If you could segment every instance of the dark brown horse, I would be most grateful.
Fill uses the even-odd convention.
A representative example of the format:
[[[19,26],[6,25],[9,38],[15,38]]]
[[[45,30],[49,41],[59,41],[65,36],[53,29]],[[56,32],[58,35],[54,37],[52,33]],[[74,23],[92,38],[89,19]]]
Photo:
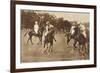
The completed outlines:
[[[27,33],[29,36],[28,41],[27,39],[27,44],[28,44],[30,40],[31,44],[33,44],[32,37],[34,36],[39,38],[39,43],[42,44],[42,39],[44,28],[42,27],[40,27],[37,35],[34,30],[30,30],[29,32],[25,33],[24,37],[25,36],[26,36]]]
[[[49,32],[45,37],[44,44],[44,49],[46,46],[46,51],[45,49],[44,53],[51,53],[52,52],[53,44],[53,40],[57,41],[56,40],[54,36],[54,32],[55,33],[54,29],[50,31]]]
[[[89,44],[88,46],[89,42],[89,36],[88,35],[90,34],[86,33],[85,32],[86,36],[86,38],[84,35],[80,30],[77,26],[74,30],[75,30],[74,33],[74,34],[69,33],[67,37],[68,37],[67,42],[67,46],[72,38],[74,41],[74,42],[73,44],[74,48],[79,48],[79,51],[80,55],[88,54],[89,52]]]

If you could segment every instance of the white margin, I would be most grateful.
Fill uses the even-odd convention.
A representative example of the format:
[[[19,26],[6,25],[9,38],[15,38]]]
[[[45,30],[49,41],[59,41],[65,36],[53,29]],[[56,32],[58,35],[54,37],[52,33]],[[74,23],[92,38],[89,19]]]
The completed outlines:
[[[24,68],[35,68],[44,67],[48,67],[63,66],[67,66],[82,65],[93,64],[94,62],[94,10],[92,9],[76,8],[62,7],[57,7],[43,6],[28,5],[16,5],[16,67],[17,69],[21,68],[19,69]],[[91,37],[90,38],[90,60],[85,60],[71,61],[64,61],[50,62],[45,62],[33,63],[35,62],[31,63],[20,63],[20,24],[21,26],[20,19],[20,13],[21,9],[25,9],[36,10],[42,10],[57,11],[64,11],[79,12],[89,12],[90,14],[90,31],[91,29],[90,34]]]

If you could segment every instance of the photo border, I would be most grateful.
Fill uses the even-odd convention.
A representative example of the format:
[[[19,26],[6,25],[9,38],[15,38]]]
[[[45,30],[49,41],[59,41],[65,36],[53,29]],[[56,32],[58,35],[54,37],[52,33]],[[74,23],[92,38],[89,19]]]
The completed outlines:
[[[9,52],[11,52],[10,56],[11,54],[10,69],[11,73],[16,72],[24,72],[33,71],[37,71],[52,70],[67,69],[83,68],[97,67],[96,66],[96,6],[92,5],[86,5],[72,4],[68,4],[54,3],[40,2],[35,2],[31,1],[33,2],[28,1],[30,2],[26,1],[11,1],[11,15],[10,13],[11,17],[11,28],[10,33],[11,31],[11,38],[10,36],[11,41],[10,45],[11,47],[11,51]],[[66,66],[52,67],[45,67],[41,68],[43,67],[39,68],[30,68],[20,69],[16,69],[16,57],[15,59],[16,55],[16,46],[15,48],[16,44],[16,39],[15,41],[16,37],[16,22],[15,24],[16,20],[16,15],[15,17],[16,13],[16,4],[27,5],[37,5],[38,7],[38,5],[42,6],[46,6],[59,7],[67,7],[76,8],[80,8],[93,9],[94,11],[94,64],[84,65],[80,65],[70,66]]]

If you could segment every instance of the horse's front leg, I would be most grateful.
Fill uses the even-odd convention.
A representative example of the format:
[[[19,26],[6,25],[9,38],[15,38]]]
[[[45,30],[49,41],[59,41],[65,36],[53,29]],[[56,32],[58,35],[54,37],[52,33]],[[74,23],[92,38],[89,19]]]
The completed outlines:
[[[56,43],[56,40],[54,36],[53,38]]]
[[[78,40],[74,40],[74,48],[78,48],[76,47],[77,41]]]
[[[68,44],[70,40],[71,39],[67,38],[67,46]]]
[[[67,48],[69,43],[71,39],[71,37],[70,39],[67,35]]]
[[[27,45],[30,40],[31,44],[33,44],[32,40],[32,36],[30,34],[29,37],[27,41]]]
[[[83,55],[85,60],[88,56],[89,52],[88,53],[88,48],[86,46],[86,42],[83,46],[83,52],[84,50]]]
[[[52,43],[48,44],[47,53],[49,56],[51,54],[53,45],[50,44]]]
[[[53,48],[53,39],[50,44],[50,52],[52,52]]]
[[[49,53],[52,53],[53,49],[53,45],[50,45],[49,49]]]
[[[82,59],[85,59],[86,58],[86,54],[85,50],[86,52],[85,45],[82,45],[82,50],[81,55]]]
[[[48,43],[45,43],[46,47],[46,49],[44,46],[44,51],[42,52],[47,53],[48,53]]]
[[[30,38],[31,45],[32,44],[33,45],[32,39],[32,35]]]
[[[39,40],[38,45],[41,44],[42,46],[42,37],[40,35],[38,38]]]
[[[39,39],[40,41],[41,46],[42,44],[42,37],[40,37]]]

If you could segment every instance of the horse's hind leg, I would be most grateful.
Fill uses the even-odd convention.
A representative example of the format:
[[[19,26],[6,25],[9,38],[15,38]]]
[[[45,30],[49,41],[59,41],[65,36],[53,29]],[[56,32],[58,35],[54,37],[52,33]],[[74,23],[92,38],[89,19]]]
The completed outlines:
[[[32,37],[29,37],[27,41],[27,45],[30,39],[31,44],[33,44],[32,39]]]
[[[83,48],[84,50],[84,59],[88,58],[88,51],[86,47],[86,45],[85,43],[83,47],[85,48]]]
[[[43,34],[40,38],[41,46],[42,44],[42,38]]]
[[[27,45],[30,39],[30,36],[27,41]]]
[[[53,40],[50,44],[50,54],[52,52],[53,44]]]
[[[44,49],[42,49],[42,52],[44,55],[45,51],[45,43],[46,45],[45,40],[43,45]]]
[[[28,40],[27,41],[27,45],[29,41],[30,39],[30,41],[33,46],[32,37],[33,36],[29,36]]]
[[[70,40],[68,37],[67,35],[67,46]]]
[[[24,34],[24,37],[27,35],[28,31]]]
[[[51,45],[49,45],[48,52],[49,53],[51,53]]]
[[[42,37],[39,37],[39,41],[38,45],[40,43],[42,46]]]
[[[68,34],[67,39],[67,48],[68,46],[68,45],[71,39],[71,36],[70,38]]]
[[[47,53],[48,49],[48,43],[45,43],[44,45],[44,49],[46,44],[47,45],[46,49],[42,52]]]
[[[46,44],[44,40],[44,47],[45,49],[45,44]]]
[[[80,59],[84,59],[82,58],[83,54],[82,56],[83,49],[82,51],[82,46],[83,45],[79,44],[79,53]]]
[[[85,59],[86,57],[85,47],[86,46],[82,45],[82,54],[81,52],[82,56],[82,59]]]
[[[74,48],[76,48],[77,41],[75,39],[74,44]]]

